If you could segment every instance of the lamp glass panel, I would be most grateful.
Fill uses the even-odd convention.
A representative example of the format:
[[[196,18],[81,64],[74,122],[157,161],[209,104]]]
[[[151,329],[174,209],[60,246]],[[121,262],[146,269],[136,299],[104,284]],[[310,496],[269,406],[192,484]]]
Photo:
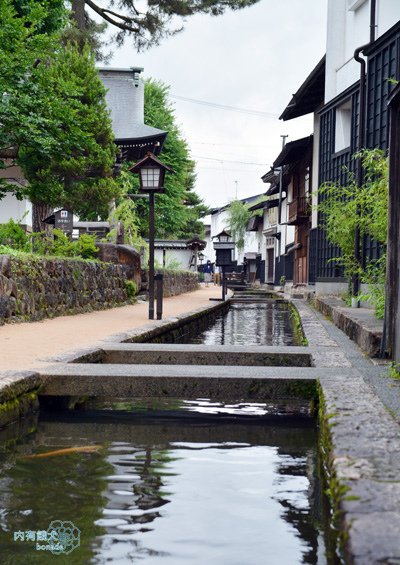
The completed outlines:
[[[160,176],[160,169],[153,167],[143,167],[140,171],[141,178],[142,182],[142,187],[151,189],[154,188],[159,188]]]

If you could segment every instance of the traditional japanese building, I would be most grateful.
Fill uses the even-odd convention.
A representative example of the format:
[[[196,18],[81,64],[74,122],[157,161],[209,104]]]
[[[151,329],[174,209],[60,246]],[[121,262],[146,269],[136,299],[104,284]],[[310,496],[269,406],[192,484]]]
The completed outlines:
[[[107,90],[106,95],[107,106],[110,110],[116,145],[120,148],[119,161],[136,161],[142,158],[149,151],[156,155],[160,153],[168,132],[144,124],[144,84],[141,75],[143,68],[133,67],[128,69],[112,68],[99,68],[99,75]]]
[[[107,106],[111,113],[112,125],[115,136],[115,143],[120,149],[118,163],[124,160],[133,161],[140,160],[149,150],[157,156],[161,151],[168,132],[144,124],[144,85],[141,76],[142,68],[134,67],[127,69],[105,68],[99,69],[100,78],[107,90],[106,97]],[[29,231],[32,225],[31,212],[31,203],[27,200],[18,201],[11,193],[2,199],[0,210],[0,223],[5,223],[11,218],[17,221],[23,219],[23,223]],[[0,172],[0,176],[7,179],[9,183],[27,184],[20,167],[16,166]]]
[[[325,182],[337,182],[344,185],[348,178],[348,171],[355,172],[356,162],[353,156],[361,147],[387,149],[389,137],[388,99],[400,75],[400,3],[396,0],[328,0],[328,15],[326,56],[318,64],[294,96],[281,116],[283,121],[314,112],[314,145],[311,172],[311,182],[313,197],[313,210],[309,237],[308,282],[315,285],[316,293],[339,292],[348,286],[339,261],[335,261],[340,255],[340,251],[328,242],[321,227],[321,218],[317,211],[317,188]],[[379,257],[382,250],[376,242],[366,237],[360,243],[361,258],[364,264]]]
[[[309,237],[311,226],[311,191],[313,136],[309,136],[286,144],[273,164],[274,169],[285,167],[285,186],[287,197],[286,217],[280,222],[295,227],[293,244],[288,246],[285,250],[286,255],[291,255],[294,286],[307,285],[309,277]]]

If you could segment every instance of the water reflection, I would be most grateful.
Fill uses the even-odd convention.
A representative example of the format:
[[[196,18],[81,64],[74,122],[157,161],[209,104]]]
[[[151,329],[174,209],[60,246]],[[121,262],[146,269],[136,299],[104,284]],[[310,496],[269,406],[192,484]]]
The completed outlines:
[[[7,450],[1,458],[1,533],[2,563],[53,562],[55,556],[42,554],[38,556],[31,545],[11,542],[11,533],[16,530],[45,528],[52,519],[72,520],[82,531],[81,547],[70,556],[56,556],[59,563],[140,563],[173,565],[180,564],[269,564],[322,563],[320,518],[315,493],[318,487],[315,476],[316,432],[309,424],[289,426],[289,420],[279,426],[235,423],[235,413],[229,423],[216,417],[214,424],[197,422],[183,426],[179,420],[159,421],[141,416],[137,418],[97,417],[95,421],[77,413],[58,417],[57,422],[48,418],[39,423],[37,431],[31,433],[12,450]],[[37,459],[25,458],[29,454],[53,451],[70,446],[100,445],[98,452],[79,452]]]
[[[218,315],[207,329],[196,335],[186,334],[175,339],[173,343],[195,343],[209,345],[269,345],[280,346],[301,345],[295,334],[288,304],[271,302],[264,304],[232,304],[227,313]]]

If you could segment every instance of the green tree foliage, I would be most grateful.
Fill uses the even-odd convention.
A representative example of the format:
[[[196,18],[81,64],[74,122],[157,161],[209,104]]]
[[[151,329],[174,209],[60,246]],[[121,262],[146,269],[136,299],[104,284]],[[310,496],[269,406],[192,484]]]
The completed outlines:
[[[362,282],[368,284],[370,295],[362,297],[368,299],[375,304],[377,316],[383,316],[386,261],[385,253],[378,261],[372,261],[365,267],[354,258],[354,245],[357,226],[360,232],[360,237],[369,236],[379,243],[385,245],[387,240],[388,212],[388,160],[380,149],[365,150],[355,155],[355,159],[361,159],[364,170],[364,182],[362,186],[358,187],[354,175],[348,173],[349,181],[345,186],[334,183],[326,183],[319,188],[318,209],[321,214],[323,228],[329,241],[340,249],[342,255],[334,261],[343,266],[346,276],[350,279],[354,274],[358,274]]]
[[[119,194],[115,203],[116,205],[110,214],[108,220],[113,227],[107,237],[108,241],[117,242],[117,227],[119,222],[121,222],[124,230],[124,242],[134,247],[138,250],[142,247],[147,248],[147,244],[140,235],[139,230],[139,217],[136,204],[129,196],[135,189],[135,180],[133,176],[128,170],[128,164],[123,164],[121,171],[117,178],[117,182],[119,187]]]
[[[47,4],[25,0],[14,6],[10,0],[0,0],[0,91],[2,95],[0,99],[0,167],[5,167],[20,164],[30,185],[26,187],[4,182],[0,185],[0,197],[10,190],[20,198],[28,196],[36,207],[43,208],[42,214],[34,214],[34,230],[39,231],[44,228],[38,221],[47,215],[49,206],[68,206],[85,218],[107,217],[109,202],[116,194],[116,185],[111,176],[116,152],[111,125],[105,102],[105,90],[99,78],[89,48],[79,49],[73,44],[61,45],[59,34],[43,32],[60,22],[61,15],[52,21],[46,8]],[[49,9],[56,4],[56,0],[50,0]],[[17,14],[17,7],[22,15]]]
[[[200,230],[197,214],[204,214],[206,208],[194,190],[194,163],[190,158],[189,149],[176,123],[173,109],[168,100],[169,87],[160,82],[151,79],[145,82],[145,102],[144,107],[145,123],[152,126],[169,132],[164,145],[161,160],[175,171],[174,175],[167,172],[165,180],[165,193],[156,196],[155,217],[156,237],[163,238],[169,238],[188,235],[192,227]],[[139,222],[139,231],[145,238],[148,234],[148,205],[146,201],[138,200],[136,204]],[[135,180],[133,190],[137,191],[138,184]],[[193,231],[189,236],[193,235]]]
[[[46,0],[40,2],[36,1],[35,3],[41,5],[44,9],[44,15],[37,27],[36,33],[41,33],[50,34],[59,30],[65,25],[67,12],[65,5],[63,0]],[[32,0],[12,0],[12,4],[15,9],[17,17],[29,19],[31,14],[33,4]]]
[[[176,236],[180,239],[190,239],[195,234],[197,234],[203,238],[205,230],[204,225],[201,219],[208,214],[209,208],[195,190],[196,175],[194,171],[195,169],[195,161],[190,160],[187,166],[187,170],[185,186],[186,190],[185,198],[184,202],[186,215],[186,219],[184,224]]]
[[[12,248],[21,251],[30,251],[30,242],[29,237],[25,231],[20,224],[16,222],[11,218],[7,223],[0,224],[0,246],[4,246]]]
[[[182,23],[187,17],[199,14],[207,14],[213,16],[221,15],[228,10],[238,10],[255,4],[260,0],[144,0],[137,3],[133,0],[123,0],[103,2],[99,3],[93,0],[71,0],[73,17],[76,25],[81,30],[90,23],[90,16],[84,12],[89,7],[89,14],[95,14],[116,29],[115,41],[118,45],[122,44],[127,36],[132,38],[135,46],[139,51],[158,44],[165,38],[178,33],[183,29]]]
[[[231,201],[227,209],[228,215],[228,228],[236,244],[238,251],[240,252],[244,249],[246,230],[247,232],[247,226],[251,217],[264,213],[262,210],[250,211],[249,206],[242,201],[237,199]]]
[[[93,58],[87,46],[81,52],[75,44],[69,44],[60,48],[46,65],[39,65],[34,78],[41,93],[40,117],[48,122],[48,132],[56,143],[56,150],[45,152],[28,144],[21,146],[18,160],[29,183],[28,194],[32,202],[44,203],[54,206],[64,206],[71,209],[81,217],[87,219],[107,218],[109,211],[109,204],[116,195],[117,186],[112,176],[116,153],[112,128],[105,101],[105,90],[98,75]]]
[[[18,147],[27,146],[46,154],[61,148],[48,132],[49,122],[37,111],[41,103],[41,93],[35,78],[38,66],[38,61],[47,59],[56,48],[57,42],[55,38],[39,31],[45,27],[47,13],[44,7],[34,2],[29,4],[30,10],[26,16],[18,17],[17,13],[10,0],[0,0],[0,124],[0,168],[11,167],[18,156]],[[21,199],[24,195],[24,188],[18,185],[9,185],[4,180],[0,184],[0,198],[10,189]],[[7,155],[12,160],[6,160]],[[25,10],[29,9],[26,3]]]

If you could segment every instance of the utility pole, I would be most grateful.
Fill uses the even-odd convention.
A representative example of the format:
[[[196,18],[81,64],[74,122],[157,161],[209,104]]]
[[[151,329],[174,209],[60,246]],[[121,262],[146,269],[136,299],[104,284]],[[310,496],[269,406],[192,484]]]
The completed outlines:
[[[281,223],[282,201],[283,177],[283,165],[279,169],[279,190],[278,213],[278,225],[282,224]],[[277,237],[276,241],[277,249],[277,255],[280,262],[281,259],[281,241]],[[284,149],[288,135],[282,135],[281,133],[280,137],[282,138],[282,150]],[[286,225],[285,227],[285,245],[286,243]],[[282,232],[281,233],[282,236]]]
[[[281,165],[279,172],[279,194],[278,215],[278,224],[282,223],[281,222],[281,215],[282,195],[283,175],[283,168]],[[288,135],[284,135],[279,135],[282,139],[282,150],[284,149]]]
[[[236,187],[235,192],[235,198],[237,201],[238,193],[238,180],[235,180],[234,182]]]

